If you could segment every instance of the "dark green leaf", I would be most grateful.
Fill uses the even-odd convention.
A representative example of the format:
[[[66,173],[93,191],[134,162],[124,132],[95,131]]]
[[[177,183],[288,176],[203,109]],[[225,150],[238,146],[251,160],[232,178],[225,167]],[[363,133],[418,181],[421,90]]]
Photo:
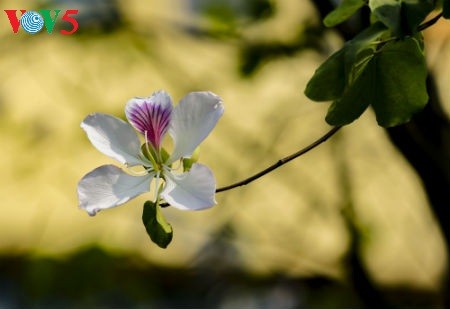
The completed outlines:
[[[377,47],[376,41],[383,37],[386,33],[387,29],[382,23],[378,22],[373,24],[360,33],[347,43],[345,60],[346,74],[347,84],[351,84],[355,78],[359,75],[363,67],[362,65],[367,63],[367,59],[370,55],[374,53]]]
[[[388,27],[392,31],[394,35],[396,35],[401,32],[401,2],[398,0],[369,0],[369,6],[371,10],[373,15],[380,21]]]
[[[370,104],[374,108],[378,124],[384,127],[389,127],[408,122],[412,116],[426,105],[428,98],[426,87],[426,80],[427,70],[420,42],[415,38],[410,38],[404,41],[392,42],[387,44],[370,58],[361,73],[356,79],[346,90],[341,99],[336,100],[330,107],[325,120],[332,125],[345,125],[359,117]]]
[[[346,79],[345,76],[345,49],[343,48],[330,56],[315,72],[313,76],[308,83],[304,92],[307,97],[315,101],[326,101],[335,99],[341,96],[345,88]]]
[[[423,22],[430,12],[434,9],[435,5],[435,0],[403,0],[402,5],[402,17],[403,31],[402,36],[409,35],[416,33],[419,25]]]
[[[412,35],[417,32],[417,27],[434,8],[435,4],[435,0],[369,0],[369,6],[374,16],[391,30],[393,35],[400,38]]]
[[[376,82],[375,95],[373,98],[372,105],[375,111],[378,123],[384,127],[389,127],[401,124],[409,121],[414,114],[423,109],[428,100],[426,85],[427,70],[425,60],[419,43],[415,38],[411,38],[404,41],[397,42],[387,45],[375,59],[376,63]]]
[[[365,5],[366,0],[343,0],[341,4],[334,10],[327,15],[323,21],[326,27],[332,27],[343,22],[353,15],[357,11],[363,6]]]
[[[162,248],[166,248],[172,240],[173,235],[173,231],[171,226],[165,219],[162,214],[160,207],[151,201],[144,202],[144,205],[142,219],[147,232],[153,242]]]
[[[447,19],[450,19],[450,0],[444,0],[443,3],[443,17]]]
[[[361,74],[345,93],[342,98],[333,102],[329,109],[325,119],[329,124],[341,126],[351,123],[363,113],[370,104],[370,98],[374,95],[368,91],[373,91],[374,80],[373,67],[372,63],[370,61]]]
[[[332,55],[318,68],[311,79],[308,83],[305,90],[305,95],[309,98],[315,101],[327,101],[337,99],[341,97],[347,85],[358,75],[368,57],[373,53],[376,47],[373,43],[385,33],[386,27],[381,23],[376,23],[367,28],[353,39],[346,43],[343,48]]]

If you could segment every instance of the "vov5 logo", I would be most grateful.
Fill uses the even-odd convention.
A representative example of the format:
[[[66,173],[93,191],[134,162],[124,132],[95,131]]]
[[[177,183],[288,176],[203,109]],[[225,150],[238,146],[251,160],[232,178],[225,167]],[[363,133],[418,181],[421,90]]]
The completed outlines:
[[[61,10],[53,10],[54,13],[52,18],[51,10],[28,11],[24,10],[20,10],[21,14],[21,18],[17,16],[17,10],[4,10],[9,20],[13,33],[17,34],[20,26],[27,32],[31,34],[39,33],[44,26],[49,34],[52,33]],[[77,31],[79,25],[77,21],[73,16],[78,14],[78,10],[72,9],[68,9],[61,18],[62,21],[72,26],[69,30],[60,29],[60,33],[64,35],[70,35]]]

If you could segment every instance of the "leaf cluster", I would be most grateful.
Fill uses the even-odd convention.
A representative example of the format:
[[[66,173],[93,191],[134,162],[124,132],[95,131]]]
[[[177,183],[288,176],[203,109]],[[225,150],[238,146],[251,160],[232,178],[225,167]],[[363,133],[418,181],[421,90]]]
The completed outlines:
[[[370,106],[374,109],[378,124],[384,127],[395,126],[409,121],[413,115],[423,109],[428,100],[426,86],[427,70],[424,55],[424,46],[421,31],[424,20],[432,11],[441,5],[436,1],[430,0],[343,0],[339,6],[325,17],[323,22],[327,27],[332,27],[344,22],[364,6],[368,6],[371,13],[371,25],[355,37],[349,41],[339,50],[330,56],[316,71],[306,87],[305,92],[306,96],[315,101],[332,101],[325,119],[329,124],[339,126],[348,124],[356,119]],[[449,0],[443,0],[443,17],[449,14]]]

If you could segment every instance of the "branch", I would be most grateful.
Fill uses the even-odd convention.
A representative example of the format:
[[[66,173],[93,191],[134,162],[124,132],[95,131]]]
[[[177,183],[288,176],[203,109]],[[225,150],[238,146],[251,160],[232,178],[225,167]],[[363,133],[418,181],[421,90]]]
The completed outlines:
[[[341,127],[341,126],[334,127],[321,137],[312,143],[298,151],[288,156],[277,161],[277,162],[256,174],[245,179],[230,185],[222,187],[216,189],[216,193],[227,191],[238,187],[246,185],[271,172],[294,159],[295,159],[315,148],[327,140],[337,132]],[[171,206],[167,203],[160,203],[160,207],[166,207]]]
[[[293,154],[279,160],[277,162],[263,170],[254,175],[243,180],[227,186],[221,187],[216,189],[216,193],[217,193],[233,189],[237,187],[243,186],[248,184],[269,173],[285,164],[294,159],[308,152],[327,140],[337,132],[341,127],[339,126],[334,127],[324,135],[309,145]]]
[[[443,12],[441,12],[433,18],[426,22],[418,26],[417,31],[419,32],[424,30],[430,27],[436,23],[443,15]]]

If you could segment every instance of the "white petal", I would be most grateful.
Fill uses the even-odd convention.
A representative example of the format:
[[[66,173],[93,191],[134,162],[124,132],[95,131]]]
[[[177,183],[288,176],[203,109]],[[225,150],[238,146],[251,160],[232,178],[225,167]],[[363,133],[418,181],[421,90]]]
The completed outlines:
[[[167,173],[165,173],[166,179],[166,184],[161,194],[162,197],[171,205],[176,208],[183,210],[199,210],[208,208],[213,206],[216,204],[215,197],[215,192],[216,186],[214,177],[212,171],[204,165],[200,164],[193,164],[189,172],[178,175]]]
[[[223,104],[220,97],[210,92],[192,92],[183,98],[173,111],[171,125],[169,132],[174,141],[174,150],[169,160],[169,163],[173,162],[182,157],[190,156],[197,147],[208,135],[215,126],[218,120],[222,116],[224,109]]]
[[[132,176],[124,172],[119,168],[113,165],[105,165],[97,168],[84,176],[78,184],[77,192],[78,190],[79,207],[87,211],[88,214],[92,216],[101,210],[111,208],[122,204],[142,193],[149,191],[151,181],[155,174],[149,174],[145,176]]]
[[[140,150],[140,142],[138,137],[132,126],[126,122],[116,117],[99,113],[95,113],[86,117],[81,124],[81,128],[84,129],[90,141],[99,151],[112,158],[117,160],[123,164],[127,163],[129,166],[142,165],[143,161],[139,158]]]

